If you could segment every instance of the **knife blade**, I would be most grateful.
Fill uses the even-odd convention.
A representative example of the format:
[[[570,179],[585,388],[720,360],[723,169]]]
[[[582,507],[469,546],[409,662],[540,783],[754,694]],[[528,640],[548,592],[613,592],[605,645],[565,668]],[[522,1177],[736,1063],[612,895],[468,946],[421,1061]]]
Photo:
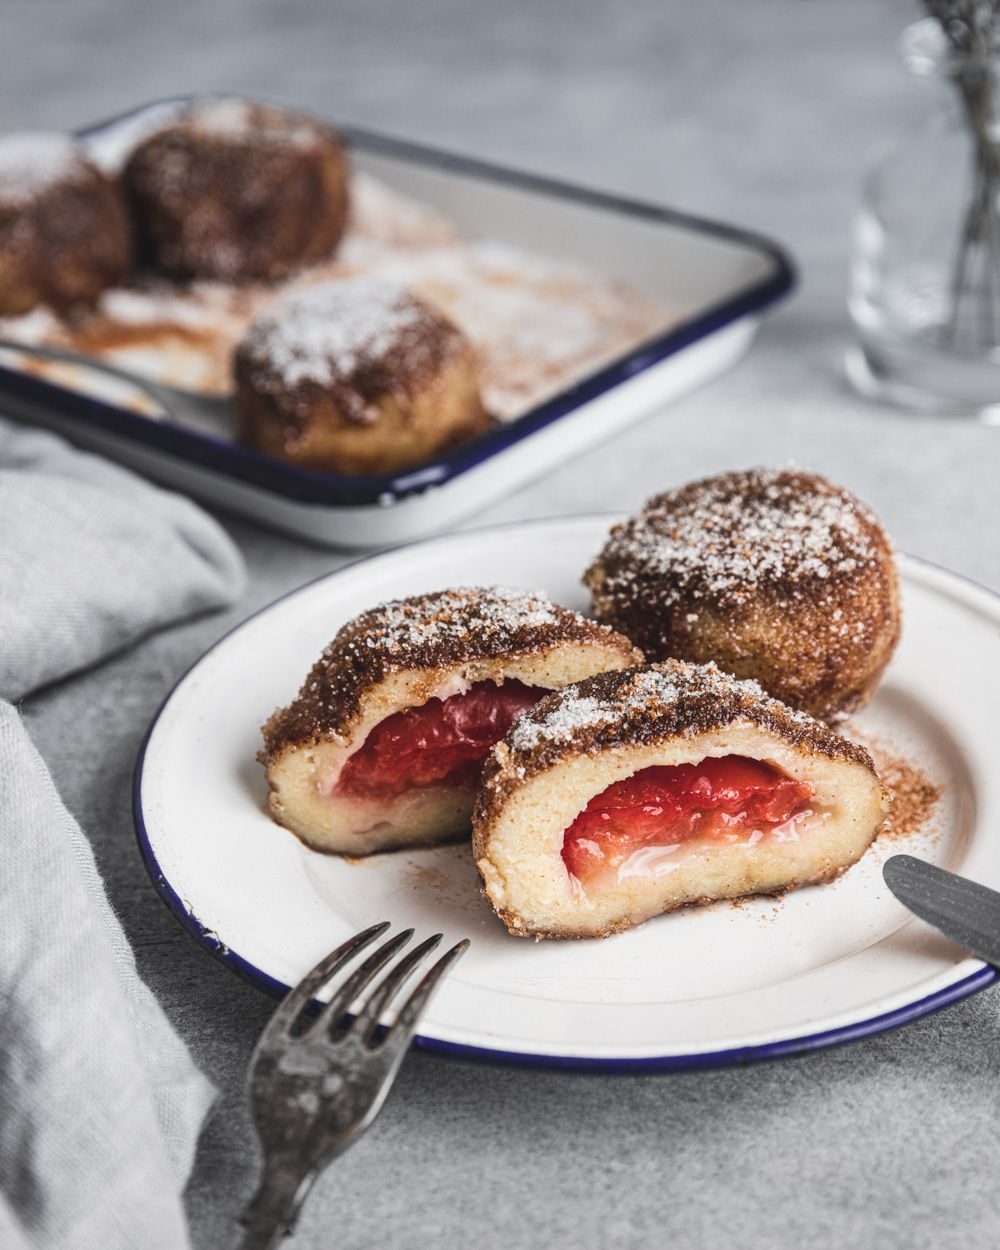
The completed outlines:
[[[1000,892],[908,855],[897,855],[888,859],[883,866],[883,877],[890,890],[909,910],[979,958],[993,965],[1000,965]]]

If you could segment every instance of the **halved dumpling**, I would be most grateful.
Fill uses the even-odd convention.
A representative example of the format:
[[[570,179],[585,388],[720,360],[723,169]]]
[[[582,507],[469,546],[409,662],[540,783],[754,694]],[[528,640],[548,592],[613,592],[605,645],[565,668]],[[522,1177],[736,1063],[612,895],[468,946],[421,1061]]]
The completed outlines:
[[[521,715],[554,689],[603,670],[635,664],[642,657],[625,638],[532,592],[477,587],[443,591],[384,604],[359,616],[341,630],[309,674],[295,702],[274,714],[264,727],[265,749],[259,757],[267,770],[271,816],[316,849],[359,856],[397,847],[446,841],[469,833],[474,796],[484,758]]]
[[[714,667],[668,661],[595,676],[548,696],[527,713],[493,751],[483,771],[474,818],[473,851],[491,903],[512,934],[557,937],[605,936],[685,904],[783,891],[831,879],[862,856],[888,812],[888,799],[866,751],[818,722],[766,696],[756,682],[735,680]]]

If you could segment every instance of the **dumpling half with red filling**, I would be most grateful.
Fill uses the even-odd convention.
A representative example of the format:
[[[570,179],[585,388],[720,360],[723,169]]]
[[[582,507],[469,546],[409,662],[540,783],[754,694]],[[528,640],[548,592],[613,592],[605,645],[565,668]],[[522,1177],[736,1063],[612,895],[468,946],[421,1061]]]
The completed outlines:
[[[681,906],[755,894],[770,894],[832,879],[862,856],[888,812],[888,799],[866,751],[807,715],[766,696],[756,681],[738,681],[715,668],[672,660],[594,676],[548,696],[527,713],[494,749],[483,771],[474,817],[473,851],[491,903],[512,934],[545,937],[606,936]]]
[[[447,590],[386,603],[360,615],[343,627],[312,669],[293,704],[276,712],[263,728],[266,749],[258,756],[267,769],[270,815],[315,849],[355,856],[406,846],[448,841],[469,832],[475,791],[484,759],[520,716],[552,690],[601,671],[633,665],[643,657],[624,637],[533,592],[493,587],[473,587]]]

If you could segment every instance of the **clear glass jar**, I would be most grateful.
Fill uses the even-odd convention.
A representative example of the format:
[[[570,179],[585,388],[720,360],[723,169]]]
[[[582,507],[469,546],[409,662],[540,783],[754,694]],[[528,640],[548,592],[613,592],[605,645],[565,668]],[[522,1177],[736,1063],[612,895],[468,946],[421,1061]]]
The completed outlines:
[[[905,64],[915,73],[935,80],[937,105],[870,170],[855,224],[850,279],[849,309],[857,338],[846,359],[847,375],[862,393],[925,411],[971,415],[1000,423],[1000,107],[997,60],[956,52],[935,19],[925,19],[905,29],[900,47]]]

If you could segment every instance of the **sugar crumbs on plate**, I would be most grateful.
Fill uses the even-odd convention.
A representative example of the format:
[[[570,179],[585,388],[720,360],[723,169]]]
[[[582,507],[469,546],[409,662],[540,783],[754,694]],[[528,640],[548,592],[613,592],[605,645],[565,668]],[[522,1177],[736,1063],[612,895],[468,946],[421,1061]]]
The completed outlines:
[[[893,799],[890,813],[877,835],[879,841],[902,840],[918,835],[934,832],[933,823],[936,807],[943,795],[945,787],[930,780],[914,762],[896,748],[876,739],[863,738],[864,744],[872,756],[878,775]]]

